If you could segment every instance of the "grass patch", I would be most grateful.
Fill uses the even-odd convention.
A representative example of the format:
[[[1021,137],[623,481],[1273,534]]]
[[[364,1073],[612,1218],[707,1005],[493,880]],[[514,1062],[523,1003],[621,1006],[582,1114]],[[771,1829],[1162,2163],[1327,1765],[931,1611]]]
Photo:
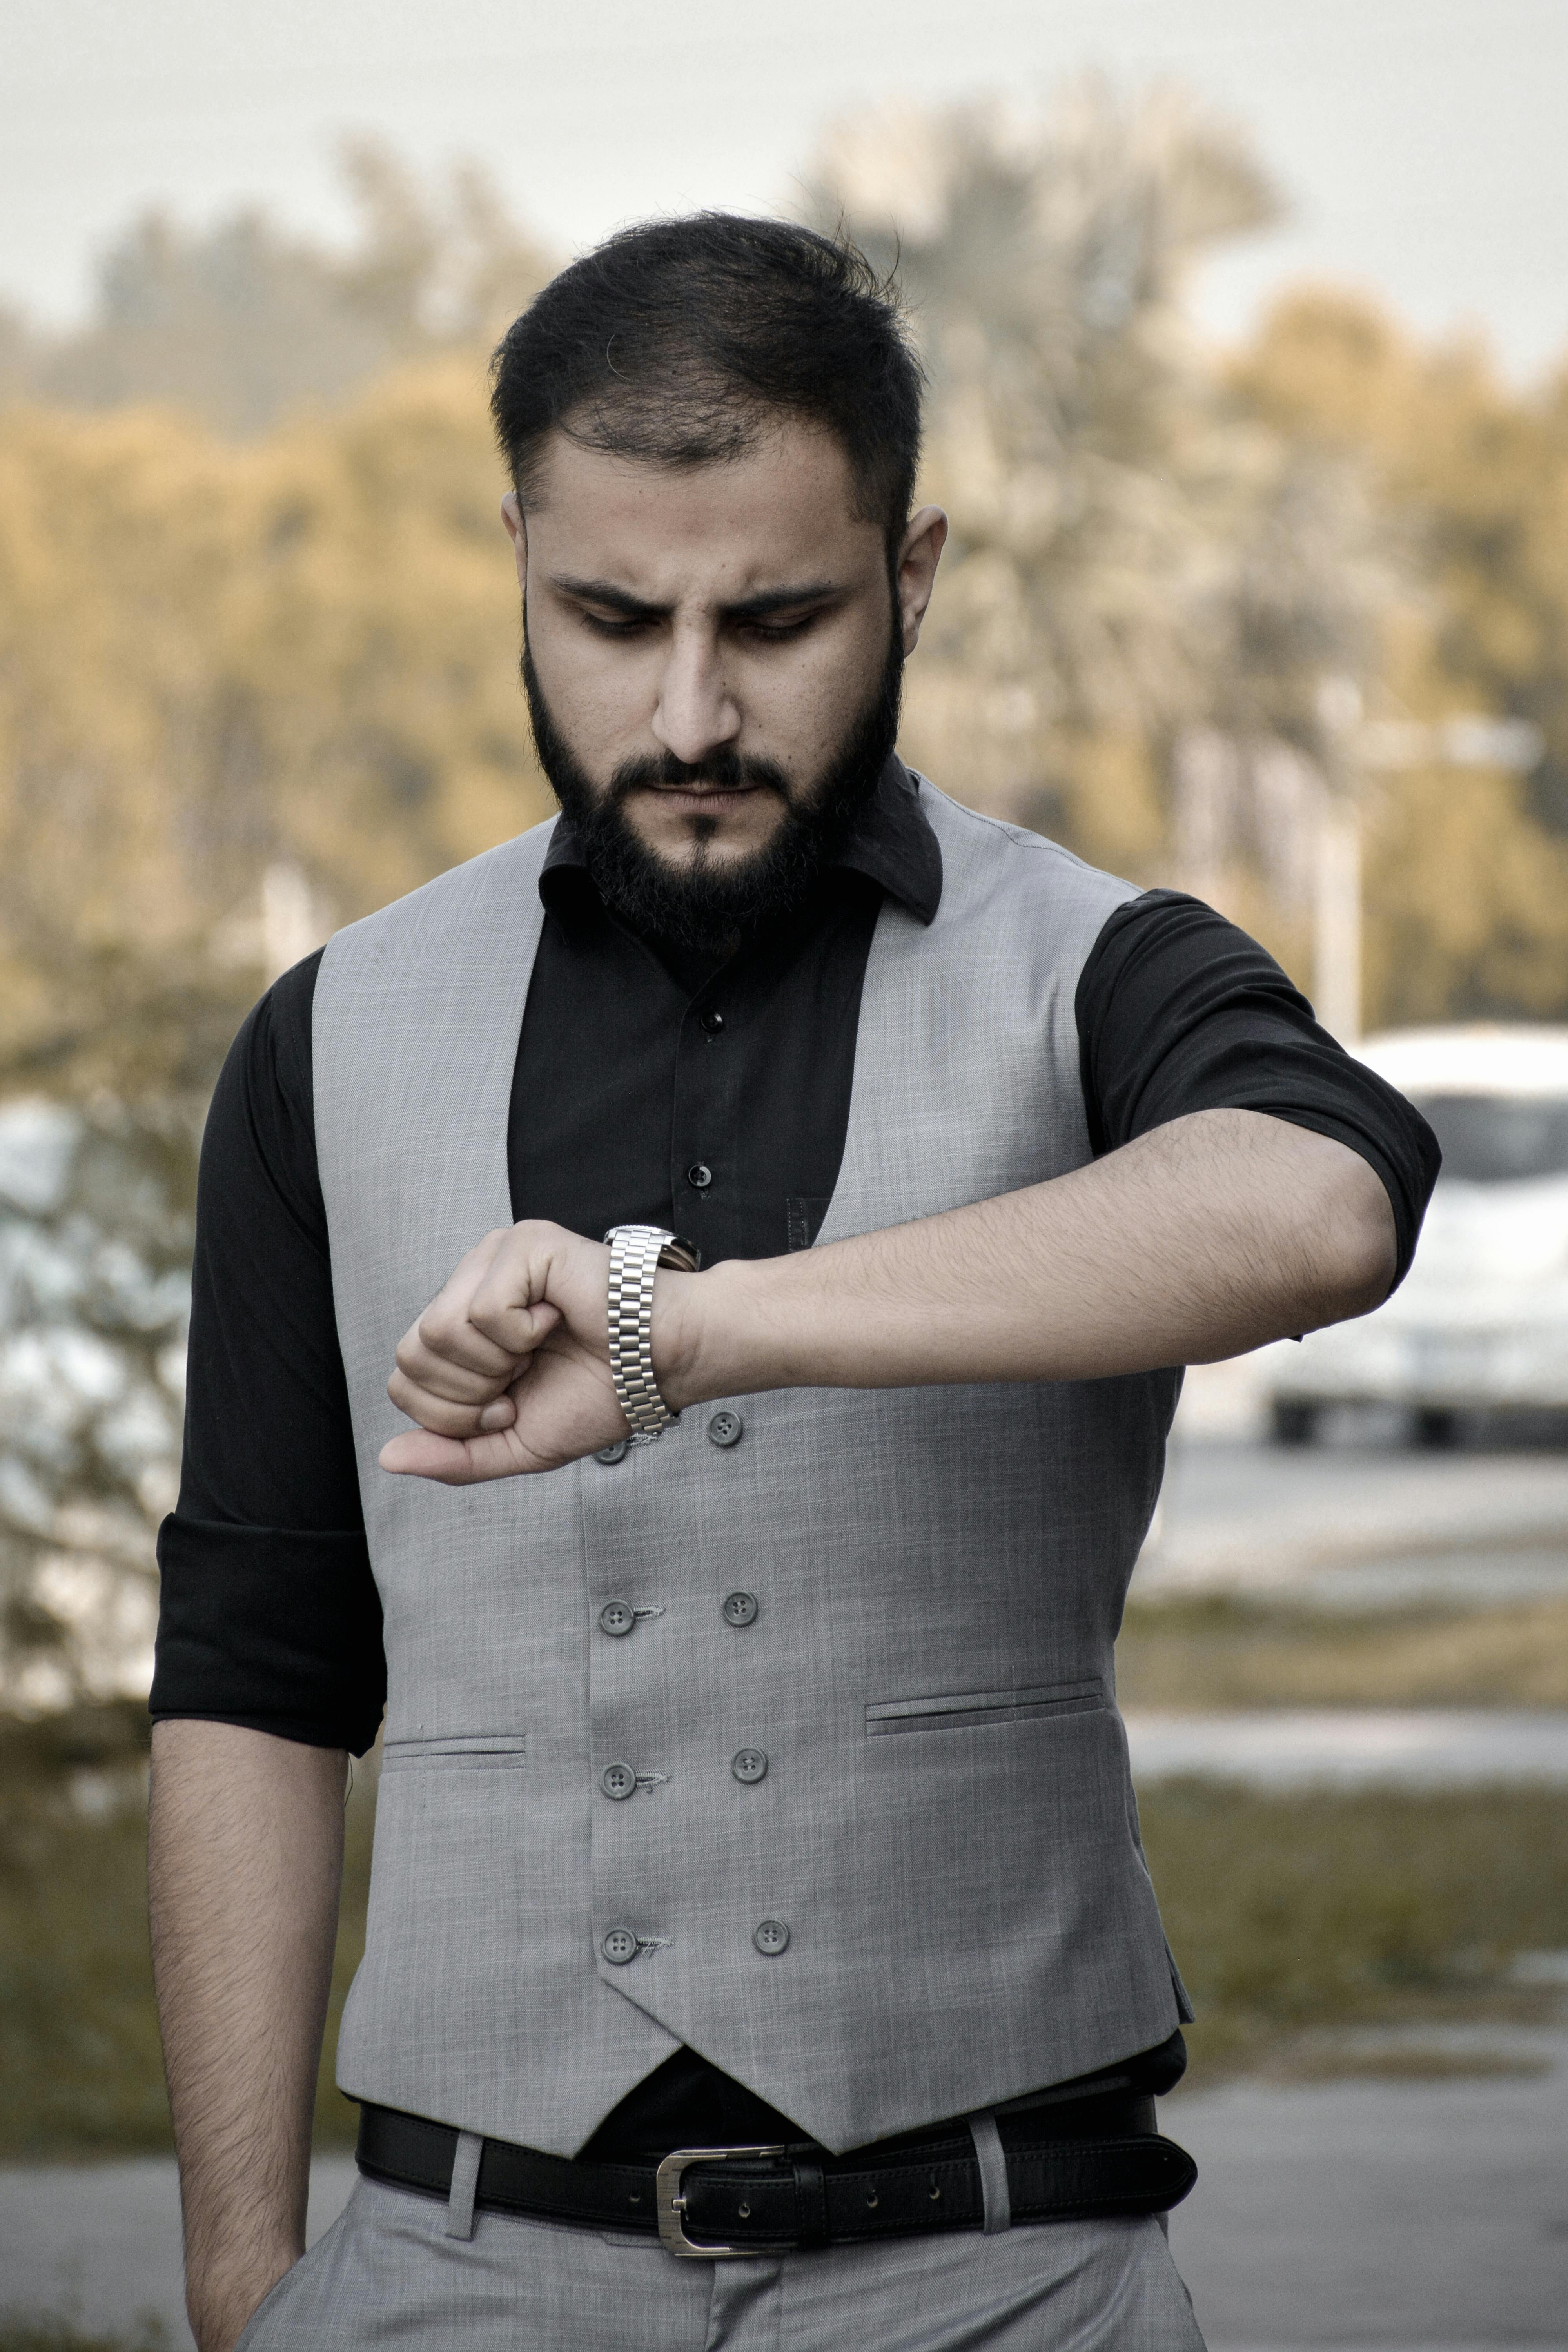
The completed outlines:
[[[1201,2015],[1189,2035],[1195,2081],[1246,2068],[1310,2064],[1331,2070],[1334,2036],[1352,2036],[1343,2062],[1353,2072],[1368,2062],[1353,2051],[1358,2029],[1485,2019],[1527,2021],[1556,2013],[1563,1996],[1560,1982],[1521,1983],[1509,1972],[1520,1954],[1568,1952],[1568,1792],[1482,1791],[1259,1794],[1223,1783],[1156,1785],[1141,1802],[1145,1840],[1172,1940]],[[0,2159],[82,2159],[167,2149],[169,2139],[147,1952],[144,1853],[144,1722],[129,1708],[0,1733],[0,2063],[8,2094],[0,2105]],[[374,1782],[363,1769],[349,1810],[348,1864],[317,2126],[322,2145],[351,2143],[358,2112],[334,2090],[331,2072],[341,2006],[362,1948]],[[58,2342],[0,2335],[0,2348]]]
[[[109,2334],[82,2330],[68,2318],[45,2314],[8,2313],[0,2310],[0,2352],[166,2352],[171,2339],[160,2321],[151,2318],[129,2334],[118,2331]]]
[[[172,2147],[153,2000],[146,1921],[145,1812],[147,1726],[144,1709],[128,1705],[63,1716],[36,1726],[0,1725],[0,2160],[79,2158],[167,2151]],[[360,1786],[350,1801],[344,1895],[317,2114],[318,2138],[326,2145],[352,2145],[358,2112],[338,2094],[332,2077],[339,2017],[361,1951],[374,1807],[374,1777],[360,1770]]]
[[[1263,1794],[1225,1784],[1194,1781],[1161,1784],[1140,1799],[1144,1839],[1168,1933],[1200,2017],[1188,2034],[1194,2081],[1260,2064],[1303,2038],[1349,2027],[1494,2019],[1531,2021],[1557,2012],[1561,1988],[1521,1985],[1510,1974],[1519,1954],[1568,1948],[1568,1794],[1556,1791],[1472,1790]]]
[[[1272,1706],[1568,1706],[1568,1600],[1554,1599],[1479,1610],[1420,1608],[1343,1615],[1217,1596],[1212,1599],[1134,1604],[1128,1612],[1116,1654],[1121,1704],[1131,1708],[1207,1710]]]

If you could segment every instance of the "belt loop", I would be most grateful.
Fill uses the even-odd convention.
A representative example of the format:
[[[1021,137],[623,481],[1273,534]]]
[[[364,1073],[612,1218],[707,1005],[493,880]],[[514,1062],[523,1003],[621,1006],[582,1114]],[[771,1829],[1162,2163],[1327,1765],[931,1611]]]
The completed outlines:
[[[444,2229],[447,2236],[459,2239],[473,2238],[476,2193],[483,2146],[482,2136],[468,2132],[458,2132],[454,2157],[449,2198]]]
[[[823,2245],[827,2242],[828,2221],[824,2168],[820,2161],[807,2154],[792,2158],[792,2168],[795,2190],[799,2242],[804,2247]]]
[[[1011,2204],[1005,2155],[994,2113],[986,2111],[968,2118],[980,2172],[984,2210],[983,2234],[998,2234],[1012,2227]]]

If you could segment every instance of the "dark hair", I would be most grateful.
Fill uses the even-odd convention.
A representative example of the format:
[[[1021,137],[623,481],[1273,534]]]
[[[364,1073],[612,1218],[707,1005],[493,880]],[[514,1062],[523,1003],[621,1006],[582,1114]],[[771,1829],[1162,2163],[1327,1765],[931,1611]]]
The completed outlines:
[[[552,279],[511,327],[493,356],[492,412],[503,456],[525,506],[546,437],[555,428],[591,449],[672,467],[696,467],[740,457],[779,410],[821,425],[836,434],[848,458],[859,510],[895,543],[910,515],[920,446],[921,373],[903,325],[895,289],[854,246],[784,222],[710,212],[624,229]]]

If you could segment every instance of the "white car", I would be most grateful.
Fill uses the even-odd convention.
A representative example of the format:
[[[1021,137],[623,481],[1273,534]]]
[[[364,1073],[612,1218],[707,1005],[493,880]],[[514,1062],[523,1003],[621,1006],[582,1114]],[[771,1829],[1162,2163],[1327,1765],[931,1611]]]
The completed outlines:
[[[1358,1055],[1415,1103],[1436,1130],[1444,1161],[1411,1271],[1391,1300],[1368,1317],[1259,1351],[1278,1440],[1310,1443],[1323,1408],[1344,1403],[1393,1403],[1408,1409],[1418,1443],[1451,1444],[1460,1412],[1502,1408],[1568,1408],[1568,1026],[1479,1024],[1387,1033],[1363,1042]]]

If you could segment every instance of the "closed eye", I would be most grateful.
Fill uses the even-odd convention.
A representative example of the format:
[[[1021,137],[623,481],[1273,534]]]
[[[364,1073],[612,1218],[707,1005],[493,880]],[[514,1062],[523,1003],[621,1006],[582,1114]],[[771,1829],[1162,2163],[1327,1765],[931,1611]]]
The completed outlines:
[[[805,611],[779,615],[768,614],[752,618],[741,614],[733,616],[730,625],[738,634],[755,642],[775,642],[790,640],[804,635],[825,617],[830,607],[820,604]]]
[[[601,637],[615,640],[632,639],[645,634],[653,624],[649,618],[639,615],[601,614],[579,608],[579,616],[584,625],[593,634]]]

